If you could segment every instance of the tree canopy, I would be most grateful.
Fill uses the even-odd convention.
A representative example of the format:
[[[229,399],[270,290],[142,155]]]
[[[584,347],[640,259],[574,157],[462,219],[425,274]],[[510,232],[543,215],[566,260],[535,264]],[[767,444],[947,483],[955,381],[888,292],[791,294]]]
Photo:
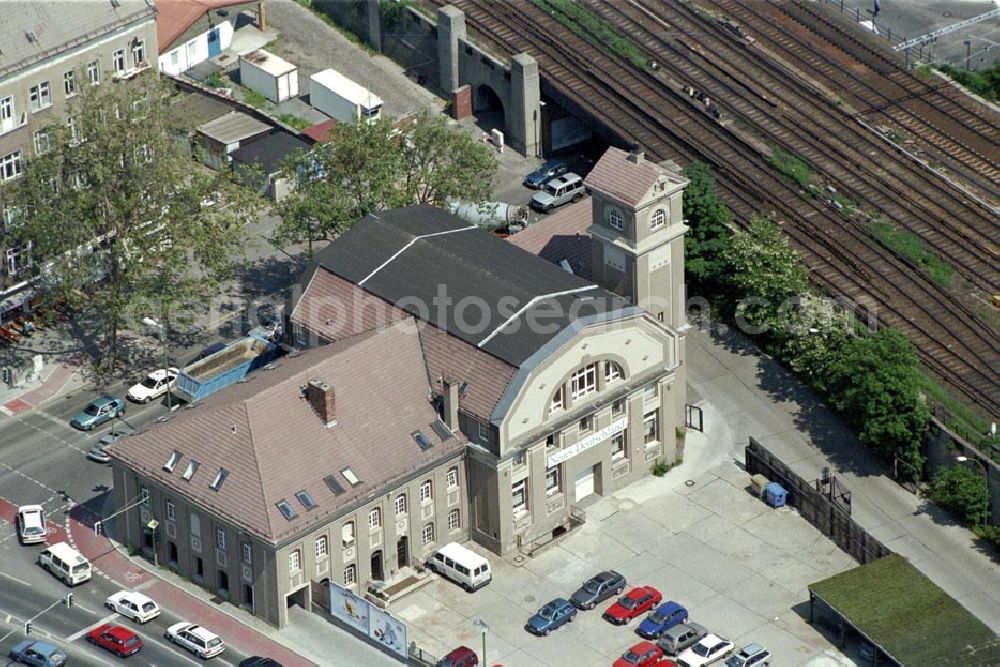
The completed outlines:
[[[699,287],[711,287],[723,273],[724,267],[723,254],[732,235],[730,227],[733,215],[715,191],[715,181],[707,164],[696,161],[683,170],[690,182],[684,192],[684,216],[690,229],[685,239],[685,268],[691,282]]]
[[[307,243],[311,254],[313,243],[334,238],[366,215],[381,210],[419,203],[444,206],[451,198],[477,202],[490,199],[498,163],[491,148],[478,142],[466,132],[451,125],[446,118],[423,111],[407,126],[398,126],[394,120],[382,117],[375,122],[333,126],[327,143],[317,144],[311,152],[297,155],[286,164],[285,172],[299,183],[298,187],[278,205],[278,213],[281,219],[272,239],[279,245]]]
[[[115,365],[119,329],[145,317],[169,317],[171,308],[183,302],[201,302],[218,289],[218,283],[235,269],[245,244],[245,227],[257,203],[257,195],[236,185],[227,174],[211,172],[178,153],[169,130],[168,99],[173,89],[151,72],[144,72],[131,81],[84,86],[69,103],[67,121],[47,127],[23,176],[4,191],[21,214],[12,234],[22,247],[30,247],[36,283],[42,291],[78,307],[90,306],[102,331],[97,350],[106,370]]]

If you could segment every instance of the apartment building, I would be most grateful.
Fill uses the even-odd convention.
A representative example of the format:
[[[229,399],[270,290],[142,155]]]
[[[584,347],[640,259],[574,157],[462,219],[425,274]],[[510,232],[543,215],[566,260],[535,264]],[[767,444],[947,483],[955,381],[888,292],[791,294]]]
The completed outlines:
[[[464,462],[465,439],[442,424],[433,403],[417,323],[411,317],[317,349],[282,357],[250,378],[179,411],[167,421],[114,445],[112,455],[116,506],[129,509],[118,517],[117,538],[218,595],[276,626],[286,625],[289,605],[296,604],[310,610],[314,597],[325,601],[330,579],[363,595],[371,582],[392,581],[403,568],[422,561],[441,543],[468,540],[467,479]]]
[[[0,24],[0,189],[0,211],[5,233],[17,220],[17,209],[4,203],[3,186],[21,175],[33,156],[48,149],[47,125],[65,121],[67,106],[83,85],[98,84],[130,77],[140,70],[155,65],[157,51],[155,6],[143,0],[89,0],[81,2],[4,2]],[[0,307],[9,310],[21,306],[16,294],[25,292],[24,269],[30,259],[29,249],[9,245],[0,236],[0,251],[3,261],[0,272]]]

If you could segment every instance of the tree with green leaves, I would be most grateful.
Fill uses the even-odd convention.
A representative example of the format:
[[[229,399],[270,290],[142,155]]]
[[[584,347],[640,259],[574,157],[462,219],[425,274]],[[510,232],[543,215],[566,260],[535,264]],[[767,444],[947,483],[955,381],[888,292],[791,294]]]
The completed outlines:
[[[722,263],[725,274],[724,280],[732,298],[742,302],[738,307],[737,315],[743,318],[747,325],[764,330],[773,330],[782,323],[780,316],[788,298],[804,294],[809,290],[808,274],[796,251],[790,247],[788,240],[779,227],[766,216],[755,215],[747,229],[736,232],[722,253]]]
[[[327,142],[315,145],[310,152],[296,155],[285,164],[285,173],[299,185],[278,205],[277,212],[281,219],[272,239],[279,246],[306,243],[311,257],[314,243],[331,240],[362,218],[373,212],[419,203],[443,206],[450,200],[484,201],[492,197],[492,183],[498,167],[494,152],[442,116],[423,111],[407,126],[398,126],[393,119],[381,118],[374,122],[334,126]]]
[[[723,255],[732,235],[731,225],[733,216],[731,212],[715,191],[715,180],[708,165],[695,161],[684,170],[684,174],[690,181],[684,192],[684,216],[690,229],[685,238],[685,268],[691,283],[700,288],[713,288],[723,273],[724,267]]]
[[[935,475],[931,485],[929,494],[932,500],[956,515],[960,520],[972,524],[977,524],[985,522],[991,495],[985,473],[986,471],[978,472],[963,465],[953,465],[942,470]]]
[[[44,129],[44,149],[27,164],[24,175],[4,190],[4,195],[21,213],[12,235],[22,247],[30,247],[36,285],[53,300],[64,300],[74,307],[90,309],[100,327],[98,368],[107,371],[116,366],[119,331],[145,316],[159,318],[165,327],[172,309],[181,304],[200,303],[218,291],[219,281],[231,275],[245,246],[245,228],[258,203],[258,196],[234,183],[230,175],[210,171],[177,153],[169,130],[168,107],[172,87],[150,70],[129,81],[84,86],[69,103],[67,120]]]
[[[874,334],[853,337],[826,365],[829,401],[858,428],[860,439],[884,456],[897,457],[911,465],[918,474],[922,467],[921,443],[930,412],[920,392],[916,356],[911,343],[896,329],[884,328]]]

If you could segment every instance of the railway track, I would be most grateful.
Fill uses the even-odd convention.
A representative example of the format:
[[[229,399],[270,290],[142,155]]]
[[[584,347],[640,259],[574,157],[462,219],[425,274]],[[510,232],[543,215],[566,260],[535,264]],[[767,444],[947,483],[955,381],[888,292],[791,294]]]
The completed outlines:
[[[735,64],[756,56],[743,42],[684,6],[628,0],[595,5],[601,15],[646,48],[648,55],[685,83],[706,93],[716,103],[736,114],[770,144],[803,156],[823,170],[827,181],[862,210],[879,210],[902,227],[919,235],[938,255],[952,259],[954,270],[968,283],[991,295],[1000,289],[1000,282],[992,268],[998,260],[993,241],[996,230],[994,215],[976,201],[959,210],[945,209],[937,200],[951,200],[958,194],[936,177],[910,164],[908,159],[884,160],[885,152],[895,152],[895,145],[865,130],[835,107],[830,112],[816,102],[814,89],[808,84],[798,84],[782,66],[766,61],[753,62],[753,67],[739,67]],[[684,40],[663,38],[660,30],[646,30],[650,18],[666,31],[698,36],[697,44],[687,44]]]
[[[494,3],[483,0],[458,0],[471,26],[509,54],[524,51],[535,54],[547,83],[560,93],[574,99],[594,119],[643,144],[651,153],[661,158],[701,159],[714,166],[722,194],[744,220],[754,211],[775,212],[777,219],[787,219],[786,230],[813,270],[814,279],[830,292],[863,302],[866,298],[877,302],[880,322],[897,325],[911,337],[926,368],[956,392],[994,414],[998,412],[995,353],[1000,343],[990,330],[968,325],[968,313],[951,306],[940,291],[898,258],[886,257],[871,237],[816,200],[802,199],[790,184],[772,173],[756,147],[719,127],[695,102],[659,79],[604,54],[529,3]]]

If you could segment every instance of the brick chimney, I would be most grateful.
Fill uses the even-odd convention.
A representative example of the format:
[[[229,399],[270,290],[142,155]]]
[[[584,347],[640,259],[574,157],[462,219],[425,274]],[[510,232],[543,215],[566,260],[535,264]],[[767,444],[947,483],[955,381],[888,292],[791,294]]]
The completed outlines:
[[[460,382],[453,380],[444,380],[443,412],[444,422],[451,431],[457,433],[459,429],[459,392]]]
[[[313,409],[323,421],[328,429],[336,424],[336,412],[335,408],[336,404],[334,388],[322,380],[314,379],[309,382],[306,388],[306,397]]]
[[[636,143],[631,149],[627,157],[629,161],[635,164],[641,164],[644,160],[644,151],[640,144]]]

